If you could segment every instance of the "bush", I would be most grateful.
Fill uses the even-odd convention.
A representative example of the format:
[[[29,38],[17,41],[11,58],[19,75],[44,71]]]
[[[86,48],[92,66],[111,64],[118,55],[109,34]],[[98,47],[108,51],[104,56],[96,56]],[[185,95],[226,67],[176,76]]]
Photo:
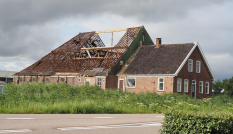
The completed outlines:
[[[217,134],[215,133],[222,134],[229,134],[233,133],[233,116],[231,112],[224,111],[222,112],[213,113],[197,112],[198,113],[189,111],[188,113],[185,113],[177,111],[170,111],[165,113],[164,123],[163,124],[163,128],[160,133],[167,134],[172,134],[170,133],[179,134]]]

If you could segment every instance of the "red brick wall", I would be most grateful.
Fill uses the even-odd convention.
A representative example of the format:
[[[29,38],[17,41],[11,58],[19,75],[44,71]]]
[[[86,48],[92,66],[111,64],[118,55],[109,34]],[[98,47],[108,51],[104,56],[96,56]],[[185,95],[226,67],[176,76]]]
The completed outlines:
[[[193,72],[189,72],[188,69],[188,60],[184,65],[182,69],[181,69],[179,73],[174,79],[174,88],[173,86],[174,91],[172,92],[176,93],[177,91],[177,79],[180,78],[182,79],[181,93],[179,94],[186,94],[190,96],[191,96],[191,92],[192,80],[196,80],[196,98],[203,98],[210,97],[212,93],[212,81],[210,73],[208,73],[207,67],[204,63],[200,53],[197,48],[196,48],[190,56],[190,57],[188,58],[193,60]],[[200,73],[196,73],[196,60],[201,61],[201,71]],[[189,80],[188,87],[188,93],[184,93],[184,79],[188,79]],[[200,94],[199,91],[199,81],[203,81],[203,94]],[[205,94],[205,82],[209,82],[209,94]]]

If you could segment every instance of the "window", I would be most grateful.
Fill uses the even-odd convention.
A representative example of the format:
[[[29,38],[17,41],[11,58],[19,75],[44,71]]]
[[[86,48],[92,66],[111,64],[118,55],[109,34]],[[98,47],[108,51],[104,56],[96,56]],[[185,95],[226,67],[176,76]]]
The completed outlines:
[[[191,72],[193,71],[193,61],[194,60],[190,59],[188,61],[188,71]]]
[[[63,78],[61,78],[61,82],[65,82],[65,79]]]
[[[79,82],[81,82],[81,78],[79,78]]]
[[[209,94],[209,82],[206,82],[205,89],[205,94]]]
[[[46,78],[46,82],[49,82],[49,78]]]
[[[20,81],[24,81],[24,78],[20,78]]]
[[[158,81],[158,90],[160,91],[164,91],[164,78],[159,78]]]
[[[199,93],[203,93],[203,81],[200,81],[199,84]]]
[[[103,83],[105,83],[105,79],[103,79]]]
[[[188,93],[188,82],[189,82],[186,78],[184,81],[184,92]]]
[[[135,78],[127,78],[127,87],[130,88],[135,88]]]
[[[102,78],[97,78],[97,87],[98,85],[101,89],[102,82]]]
[[[33,78],[33,81],[37,81],[37,79],[35,78]]]
[[[178,78],[177,81],[177,92],[181,92],[181,89],[182,79]]]
[[[199,73],[200,73],[200,69],[201,63],[202,62],[198,61],[196,63],[196,72]]]

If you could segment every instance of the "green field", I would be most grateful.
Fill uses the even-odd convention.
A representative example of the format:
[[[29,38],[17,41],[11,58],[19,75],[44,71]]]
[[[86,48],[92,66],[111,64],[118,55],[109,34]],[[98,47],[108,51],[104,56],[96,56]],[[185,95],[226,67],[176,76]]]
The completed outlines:
[[[22,85],[14,84],[7,84],[5,92],[5,95],[0,95],[0,113],[65,113],[69,113],[73,114],[78,113],[165,113],[172,110],[180,111],[184,112],[197,112],[209,114],[214,114],[218,112],[224,112],[228,113],[232,115],[233,107],[233,99],[225,95],[221,95],[214,97],[206,99],[191,99],[187,95],[169,94],[158,95],[155,93],[142,93],[138,94],[126,92],[122,92],[115,90],[103,90],[96,86],[72,86],[65,84],[60,84],[26,83]]]

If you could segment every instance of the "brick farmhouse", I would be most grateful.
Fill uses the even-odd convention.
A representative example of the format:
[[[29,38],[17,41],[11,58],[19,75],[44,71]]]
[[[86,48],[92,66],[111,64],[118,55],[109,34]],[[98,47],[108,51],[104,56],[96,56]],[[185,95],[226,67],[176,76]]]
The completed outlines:
[[[116,89],[129,92],[155,92],[159,94],[166,93],[175,93],[186,94],[191,97],[204,98],[211,96],[212,92],[212,82],[215,78],[205,57],[198,42],[190,43],[166,44],[161,44],[161,38],[157,38],[155,45],[144,27],[142,26],[132,28],[103,31],[97,31],[80,33],[68,41],[52,51],[30,66],[19,72],[13,75],[13,81],[16,83],[21,84],[25,82],[31,82],[42,81],[48,83],[55,83],[60,82],[72,85],[96,85],[104,89]],[[125,33],[116,45],[111,44],[111,47],[106,47],[98,34],[109,33],[120,32],[125,30]]]

